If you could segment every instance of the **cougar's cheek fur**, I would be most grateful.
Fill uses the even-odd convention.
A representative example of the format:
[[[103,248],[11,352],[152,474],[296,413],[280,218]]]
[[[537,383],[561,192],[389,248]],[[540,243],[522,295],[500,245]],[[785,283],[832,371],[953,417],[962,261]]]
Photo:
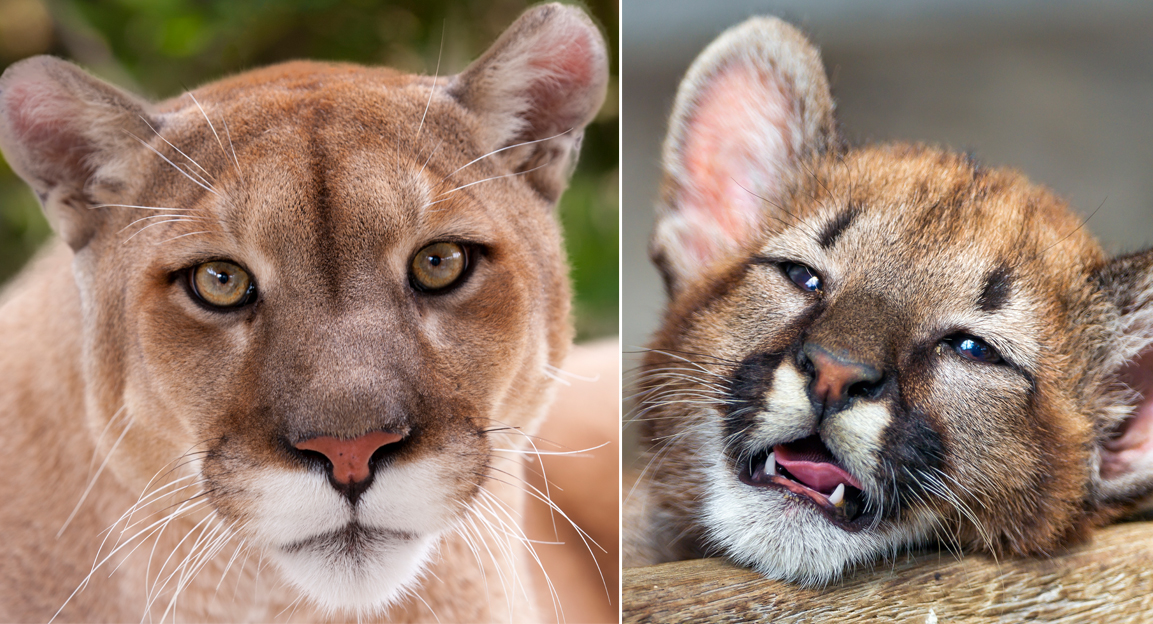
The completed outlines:
[[[603,100],[608,67],[602,35],[579,9],[546,4],[528,11],[476,62],[456,77],[411,76],[383,68],[295,61],[231,77],[158,104],[145,103],[53,58],[39,57],[16,64],[0,80],[0,142],[10,163],[34,187],[61,239],[5,296],[1,340],[0,412],[13,449],[5,461],[3,532],[10,544],[1,563],[0,620],[45,620],[54,617],[116,621],[179,615],[193,620],[268,621],[282,613],[454,621],[531,620],[515,523],[522,501],[520,454],[551,396],[550,367],[560,366],[571,340],[567,272],[553,207],[567,181],[582,131]]]
[[[1129,511],[1151,488],[1147,406],[1133,389],[1148,387],[1138,357],[1150,344],[1150,253],[1109,259],[1061,200],[1012,171],[982,167],[968,157],[909,143],[850,148],[836,136],[832,101],[817,52],[795,29],[775,19],[754,19],[725,33],[697,59],[680,87],[664,149],[665,180],[650,251],[668,287],[669,308],[642,366],[638,423],[648,444],[648,540],[657,561],[720,553],[775,578],[820,585],[855,564],[877,560],[902,548],[932,542],[949,548],[1030,555],[1048,554],[1084,536],[1088,529]]]

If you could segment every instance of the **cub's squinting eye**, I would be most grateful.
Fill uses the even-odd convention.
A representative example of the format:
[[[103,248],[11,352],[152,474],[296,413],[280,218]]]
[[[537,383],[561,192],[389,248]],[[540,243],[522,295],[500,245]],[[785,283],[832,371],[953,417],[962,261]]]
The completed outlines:
[[[786,275],[799,287],[804,290],[811,292],[820,292],[823,286],[821,278],[810,268],[801,264],[791,263],[784,263],[782,268]]]
[[[957,353],[967,359],[979,362],[994,364],[1000,362],[1001,358],[995,349],[980,339],[966,333],[946,338],[943,342],[949,346]]]
[[[255,285],[247,272],[236,264],[226,261],[213,261],[198,265],[191,270],[190,281],[194,294],[205,303],[216,308],[235,308],[253,302],[256,292]]]
[[[426,292],[441,291],[459,282],[469,267],[469,250],[463,245],[451,242],[437,242],[426,246],[417,253],[411,262],[410,281],[416,289]]]

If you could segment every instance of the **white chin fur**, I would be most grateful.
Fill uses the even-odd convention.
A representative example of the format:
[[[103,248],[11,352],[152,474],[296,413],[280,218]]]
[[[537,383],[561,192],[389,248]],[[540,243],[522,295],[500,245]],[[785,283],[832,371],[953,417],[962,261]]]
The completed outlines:
[[[270,551],[271,559],[276,562],[284,578],[321,609],[331,614],[348,613],[368,615],[383,611],[405,594],[406,589],[419,580],[423,568],[438,538],[434,535],[411,540],[378,540],[350,555],[339,542],[318,544],[292,550],[278,549]]]
[[[355,508],[328,484],[327,478],[319,472],[260,470],[249,481],[254,514],[248,525],[252,540],[276,563],[284,578],[319,608],[333,614],[369,615],[385,610],[417,582],[442,533],[454,524],[452,495],[440,474],[444,469],[433,461],[419,461],[386,468],[377,474]]]
[[[768,578],[787,581],[809,586],[820,586],[836,580],[848,567],[892,554],[903,546],[918,543],[927,532],[917,521],[905,521],[900,528],[884,531],[867,528],[857,532],[848,532],[836,526],[810,505],[789,500],[783,493],[742,484],[720,458],[720,451],[709,449],[701,455],[717,458],[702,466],[709,484],[704,497],[703,520],[711,543],[719,547],[736,563],[753,568]]]

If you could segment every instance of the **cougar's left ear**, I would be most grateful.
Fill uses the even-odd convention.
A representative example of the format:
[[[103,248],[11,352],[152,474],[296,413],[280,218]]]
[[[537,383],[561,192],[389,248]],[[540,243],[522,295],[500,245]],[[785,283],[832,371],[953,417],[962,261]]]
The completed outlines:
[[[668,294],[675,297],[686,285],[706,274],[709,268],[751,242],[773,210],[787,210],[784,199],[791,178],[809,156],[829,150],[837,142],[831,94],[818,51],[797,29],[773,17],[753,18],[725,32],[696,58],[678,89],[663,150],[664,180],[649,254],[662,273]]]
[[[1114,313],[1108,329],[1113,336],[1113,343],[1104,350],[1104,366],[1115,386],[1102,411],[1104,422],[1100,424],[1101,434],[1097,450],[1099,458],[1097,476],[1098,506],[1126,505],[1153,494],[1153,249],[1142,252],[1116,258],[1105,265],[1095,276]]]
[[[83,248],[96,231],[103,211],[93,209],[91,197],[102,190],[116,191],[140,176],[133,164],[143,149],[140,137],[148,137],[159,123],[149,119],[150,105],[136,97],[93,77],[70,63],[48,56],[38,56],[12,64],[0,78],[0,146],[12,167],[35,191],[53,228],[74,249]]]
[[[450,92],[466,107],[481,117],[480,129],[489,151],[507,148],[505,155],[539,192],[552,203],[559,198],[575,163],[584,128],[594,117],[604,100],[608,76],[607,50],[601,32],[582,11],[574,7],[557,4],[544,4],[528,10],[478,59],[451,81]]]

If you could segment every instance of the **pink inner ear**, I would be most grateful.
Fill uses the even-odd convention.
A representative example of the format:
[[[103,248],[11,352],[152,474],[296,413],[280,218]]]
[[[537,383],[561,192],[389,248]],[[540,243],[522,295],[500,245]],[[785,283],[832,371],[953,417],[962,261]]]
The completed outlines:
[[[559,39],[546,40],[547,50],[532,59],[529,64],[541,71],[545,78],[535,82],[528,90],[529,98],[533,101],[532,114],[539,118],[533,119],[532,126],[539,130],[546,128],[550,131],[561,132],[571,129],[584,122],[586,93],[597,79],[600,59],[597,42],[592,39],[592,33],[581,27],[558,32]]]
[[[791,101],[775,80],[758,69],[742,64],[734,64],[720,71],[701,91],[695,101],[695,110],[687,122],[685,137],[680,152],[687,180],[681,180],[682,195],[679,203],[685,217],[694,222],[712,222],[711,231],[720,231],[724,237],[740,245],[753,233],[763,210],[763,198],[773,200],[782,188],[780,178],[791,155],[789,131]],[[708,240],[685,241],[705,260],[713,254],[712,242]]]
[[[1101,474],[1106,479],[1120,477],[1130,473],[1153,460],[1153,349],[1148,349],[1140,354],[1120,372],[1121,379],[1132,388],[1141,394],[1142,398],[1132,416],[1122,425],[1121,435],[1106,442],[1103,446],[1101,461]]]
[[[13,83],[4,93],[5,107],[9,112],[9,120],[14,136],[26,154],[33,155],[42,165],[50,164],[49,168],[57,171],[64,169],[80,174],[84,169],[84,160],[88,147],[83,138],[69,126],[77,114],[76,108],[77,102],[70,96],[36,81]],[[47,168],[40,166],[33,169],[43,175]]]

